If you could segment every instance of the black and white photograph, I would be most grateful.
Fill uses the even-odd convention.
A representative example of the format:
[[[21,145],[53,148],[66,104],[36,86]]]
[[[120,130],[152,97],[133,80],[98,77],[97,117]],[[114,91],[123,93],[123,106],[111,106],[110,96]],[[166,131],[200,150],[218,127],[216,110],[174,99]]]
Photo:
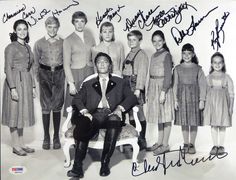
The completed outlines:
[[[236,40],[236,0],[168,0],[40,0],[0,0],[1,31],[0,36],[0,108],[1,130],[1,180],[49,180],[53,179],[62,180],[68,179],[129,180],[154,179],[173,180],[236,180],[236,132],[235,117],[236,109],[234,103],[236,75],[236,53],[234,53]]]

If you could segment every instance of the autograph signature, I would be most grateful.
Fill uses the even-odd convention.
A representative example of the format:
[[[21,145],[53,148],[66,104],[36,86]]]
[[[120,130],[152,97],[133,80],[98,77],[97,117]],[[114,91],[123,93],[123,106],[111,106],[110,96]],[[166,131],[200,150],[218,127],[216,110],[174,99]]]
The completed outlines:
[[[180,30],[176,27],[172,27],[171,30],[172,37],[173,37],[177,45],[179,45],[183,40],[186,36],[192,36],[197,29],[197,28],[203,21],[208,15],[218,8],[218,6],[214,8],[207,12],[206,15],[203,16],[196,22],[193,15],[191,17],[191,21],[190,25],[187,29],[183,30]]]
[[[12,18],[18,15],[21,15],[22,19],[25,19],[30,27],[31,27],[35,25],[47,15],[50,13],[53,15],[51,16],[58,16],[63,12],[67,11],[71,7],[79,5],[79,1],[77,0],[72,0],[72,3],[65,7],[59,10],[57,9],[53,10],[44,8],[44,9],[38,11],[35,7],[31,7],[30,9],[24,4],[22,4],[22,8],[21,8],[16,11],[12,13],[4,13],[2,18],[2,22],[5,23]]]
[[[110,21],[116,16],[118,16],[119,19],[118,20],[119,23],[121,21],[121,17],[119,13],[121,9],[125,7],[125,5],[120,6],[119,4],[118,7],[118,8],[115,12],[113,8],[106,8],[106,11],[102,14],[104,15],[100,16],[99,12],[97,12],[96,23],[98,29],[100,25],[105,18],[106,18]]]
[[[2,21],[4,23],[5,23],[10,19],[16,16],[22,12],[24,12],[26,9],[26,5],[24,4],[22,4],[23,7],[12,13],[8,13],[8,12],[3,14]]]
[[[172,7],[167,11],[164,10],[160,10],[158,14],[155,17],[154,13],[161,7],[159,5],[154,8],[149,10],[147,14],[145,14],[142,10],[138,10],[138,11],[134,17],[133,19],[126,18],[126,22],[125,27],[123,30],[125,31],[129,31],[134,27],[138,26],[140,29],[148,28],[145,30],[150,31],[153,27],[154,25],[158,26],[160,28],[164,27],[170,20],[174,18],[175,19],[175,23],[178,24],[182,21],[182,12],[183,10],[187,10],[190,8],[194,9],[196,11],[198,10],[193,6],[185,2],[186,3],[182,3],[178,6]]]
[[[183,164],[190,165],[194,166],[201,162],[203,163],[208,161],[212,161],[215,158],[220,159],[224,158],[229,154],[226,152],[222,155],[210,155],[207,157],[196,158],[189,161],[186,159],[184,151],[180,146],[179,150],[176,150],[170,151],[167,153],[165,153],[156,157],[156,164],[154,165],[149,164],[147,160],[145,159],[143,163],[143,169],[141,172],[141,168],[137,166],[137,163],[133,163],[132,168],[132,175],[135,176],[139,176],[149,172],[158,171],[162,166],[164,175],[166,175],[167,171],[168,168],[173,167],[181,167]],[[166,154],[172,153],[174,152],[178,152],[178,159],[177,161],[171,160],[169,163],[166,159]]]
[[[229,12],[224,12],[224,14],[221,18],[223,21],[220,27],[219,26],[219,21],[217,18],[215,22],[216,27],[215,25],[215,31],[211,31],[212,38],[211,41],[211,45],[213,48],[214,51],[216,47],[217,52],[220,47],[221,49],[221,45],[220,40],[221,40],[220,33],[222,34],[222,43],[224,43],[225,38],[225,34],[223,28],[227,19],[230,14]]]

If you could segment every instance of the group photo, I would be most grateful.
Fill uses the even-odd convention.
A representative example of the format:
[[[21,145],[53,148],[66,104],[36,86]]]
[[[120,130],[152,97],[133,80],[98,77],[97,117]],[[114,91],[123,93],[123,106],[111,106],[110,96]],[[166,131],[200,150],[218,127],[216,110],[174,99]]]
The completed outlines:
[[[236,178],[235,167],[236,129],[234,121],[236,109],[234,104],[236,75],[234,68],[236,56],[233,44],[236,40],[236,36],[233,29],[236,25],[236,2],[232,0],[213,0],[208,2],[191,0],[183,1],[177,0],[165,1],[103,0],[72,0],[58,1],[54,0],[37,2],[32,0],[17,1],[13,0],[8,1],[2,0],[0,4],[2,8],[1,19],[0,75],[1,155],[1,178],[10,180],[19,179],[35,179],[45,180],[54,179],[145,179],[152,180],[160,178],[167,180],[176,179],[187,180],[232,179]]]

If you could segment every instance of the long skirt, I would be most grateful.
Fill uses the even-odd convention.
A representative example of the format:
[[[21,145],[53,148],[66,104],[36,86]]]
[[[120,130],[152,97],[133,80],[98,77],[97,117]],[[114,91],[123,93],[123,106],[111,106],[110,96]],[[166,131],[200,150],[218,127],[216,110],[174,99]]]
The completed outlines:
[[[161,105],[159,100],[162,89],[163,83],[163,78],[158,78],[160,79],[150,79],[149,84],[147,96],[148,96],[147,109],[147,121],[151,123],[161,123],[172,122],[170,121],[174,120],[174,99],[173,92],[172,88],[168,89],[166,96],[165,102],[162,104]]]
[[[230,99],[226,88],[224,88],[218,87],[220,88],[214,87],[216,88],[212,87],[214,88],[210,88],[207,94],[205,107],[204,112],[204,125],[218,126],[222,127],[228,127],[232,126],[232,119],[229,113],[230,101]]]
[[[15,82],[16,88],[17,94],[18,92],[19,99],[18,101],[12,100],[11,95],[10,88],[8,84],[7,80],[5,80],[3,88],[3,95],[2,114],[2,124],[7,126],[10,127],[15,127],[20,128],[32,126],[35,124],[34,110],[33,95],[33,86],[32,77],[30,73],[31,72],[23,71],[12,71],[13,73],[12,75]]]
[[[199,109],[199,94],[200,94],[199,90],[199,86],[196,84],[178,84],[177,95],[177,99],[179,106],[177,111],[175,111],[175,123],[176,125],[191,126],[198,126],[203,125],[203,114],[202,110]]]

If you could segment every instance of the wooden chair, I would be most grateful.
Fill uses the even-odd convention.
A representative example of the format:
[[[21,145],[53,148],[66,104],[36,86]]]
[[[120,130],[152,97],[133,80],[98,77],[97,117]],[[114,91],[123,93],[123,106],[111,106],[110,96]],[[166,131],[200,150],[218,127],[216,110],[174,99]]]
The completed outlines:
[[[132,146],[133,150],[132,158],[132,162],[138,163],[137,162],[137,158],[139,151],[138,139],[139,133],[141,130],[141,126],[137,116],[138,108],[139,107],[133,107],[134,117],[136,125],[135,129],[132,125],[128,124],[122,127],[122,130],[119,136],[117,141],[116,146],[120,146],[121,151],[123,151],[122,145],[129,144]],[[70,147],[75,144],[75,142],[73,136],[73,130],[72,128],[68,128],[68,125],[71,119],[72,115],[72,107],[68,107],[67,110],[68,114],[67,118],[62,127],[63,139],[64,141],[63,150],[65,157],[65,161],[64,166],[65,168],[70,167],[71,163],[70,152]],[[99,132],[98,138],[94,140],[95,139],[90,140],[89,143],[88,147],[90,148],[99,149],[103,149],[104,140],[105,134],[105,129],[101,129]]]

